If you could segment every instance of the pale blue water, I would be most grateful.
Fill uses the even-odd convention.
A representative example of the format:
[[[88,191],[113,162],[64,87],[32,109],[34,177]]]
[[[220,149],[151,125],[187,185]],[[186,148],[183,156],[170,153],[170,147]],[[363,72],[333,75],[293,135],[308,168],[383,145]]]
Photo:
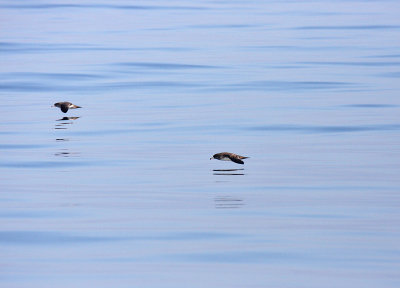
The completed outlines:
[[[400,283],[400,80],[400,3],[396,1],[317,1],[310,1],[15,1],[0,1],[0,192],[0,287],[227,287],[399,287]],[[228,151],[251,157],[242,165],[209,159],[214,153]],[[60,101],[68,101],[84,107],[64,114],[50,105]]]

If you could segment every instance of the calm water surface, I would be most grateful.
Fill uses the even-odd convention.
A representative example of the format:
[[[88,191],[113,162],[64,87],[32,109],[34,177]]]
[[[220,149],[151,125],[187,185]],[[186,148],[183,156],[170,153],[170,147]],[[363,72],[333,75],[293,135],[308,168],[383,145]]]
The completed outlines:
[[[398,1],[134,1],[4,1],[0,2],[0,100],[0,282],[2,287],[302,287],[400,287],[400,118],[400,5]],[[208,159],[216,152],[228,151],[251,157],[242,165]],[[84,107],[64,114],[50,105],[60,101],[68,101]]]

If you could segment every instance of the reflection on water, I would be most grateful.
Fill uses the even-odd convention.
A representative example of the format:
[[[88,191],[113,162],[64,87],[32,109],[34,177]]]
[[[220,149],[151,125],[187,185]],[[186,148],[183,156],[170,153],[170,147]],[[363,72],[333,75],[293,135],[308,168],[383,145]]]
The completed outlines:
[[[70,125],[74,123],[73,119],[74,120],[76,120],[80,118],[81,117],[64,117],[60,119],[55,120],[58,121],[65,121],[63,122],[57,123],[55,124],[56,128],[54,129],[67,129],[67,127],[61,128],[65,125]]]
[[[245,168],[242,168],[238,169],[213,169],[213,175],[245,175],[245,173],[233,173],[236,171],[243,171],[244,169]]]
[[[76,120],[80,118],[81,117],[63,117],[63,118],[55,120],[56,121],[63,121],[65,122],[56,123],[55,126],[56,128],[54,129],[68,129],[67,126],[63,127],[65,126],[63,125],[70,125],[74,123],[73,120]]]
[[[60,149],[60,152],[55,153],[54,155],[60,157],[78,157],[80,153],[78,152],[70,152],[69,149]]]
[[[64,117],[55,121],[62,121],[75,120],[81,117]],[[67,123],[65,124],[69,124],[71,123]]]
[[[230,196],[218,196],[214,198],[215,203],[215,207],[218,209],[241,208],[244,206],[244,200]]]
[[[68,129],[68,125],[69,125],[73,124],[75,119],[76,120],[80,118],[81,117],[64,117],[56,120],[55,129]],[[80,156],[80,152],[71,152],[70,149],[64,147],[64,148],[59,149],[56,153],[53,154],[57,157],[66,157],[64,158],[72,157],[76,157]],[[68,142],[71,140],[68,138],[55,138],[56,142],[60,142],[60,143],[64,142]],[[57,122],[59,121],[64,121],[62,122]]]

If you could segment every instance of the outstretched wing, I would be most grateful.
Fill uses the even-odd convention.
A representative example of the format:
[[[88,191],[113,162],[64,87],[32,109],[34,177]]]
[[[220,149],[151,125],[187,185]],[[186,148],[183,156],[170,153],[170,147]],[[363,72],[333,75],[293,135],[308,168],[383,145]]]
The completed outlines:
[[[229,156],[229,159],[234,162],[240,164],[244,164],[244,162],[238,158],[233,156]]]
[[[69,105],[64,103],[60,105],[62,106],[60,107],[62,112],[66,113],[68,111],[69,107]]]

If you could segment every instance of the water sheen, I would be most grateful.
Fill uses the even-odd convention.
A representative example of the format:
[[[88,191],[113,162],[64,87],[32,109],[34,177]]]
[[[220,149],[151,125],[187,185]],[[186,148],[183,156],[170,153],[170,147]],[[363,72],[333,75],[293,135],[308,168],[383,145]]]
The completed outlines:
[[[2,0],[0,4],[2,27],[0,34],[0,222],[0,287],[199,287],[280,287],[284,288],[357,287],[400,287],[400,281],[400,133],[400,53],[400,5],[398,1],[264,1],[101,1],[18,1]],[[208,159],[222,150],[248,156],[244,165]],[[64,114],[52,104],[66,100],[83,107]]]

